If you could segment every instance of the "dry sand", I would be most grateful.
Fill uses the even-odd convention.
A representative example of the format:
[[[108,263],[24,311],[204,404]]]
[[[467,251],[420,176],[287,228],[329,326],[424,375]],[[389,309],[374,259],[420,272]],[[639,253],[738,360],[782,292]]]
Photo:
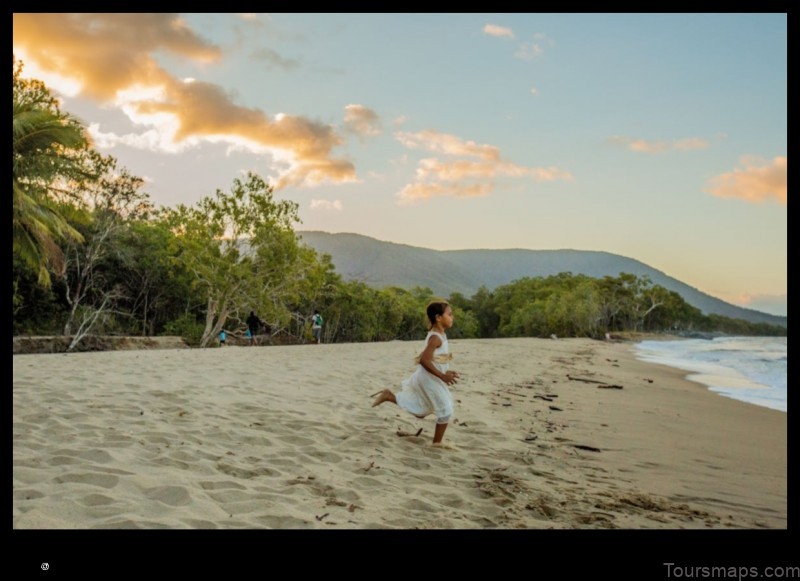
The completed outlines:
[[[635,360],[629,343],[609,343],[584,339],[497,339],[493,340],[451,340],[452,366],[463,378],[453,389],[457,411],[444,439],[456,449],[432,448],[433,418],[419,420],[388,402],[374,409],[370,395],[388,386],[394,390],[411,371],[422,342],[414,342],[13,355],[13,529],[487,529],[787,529],[787,414],[726,398],[685,379],[682,371]]]

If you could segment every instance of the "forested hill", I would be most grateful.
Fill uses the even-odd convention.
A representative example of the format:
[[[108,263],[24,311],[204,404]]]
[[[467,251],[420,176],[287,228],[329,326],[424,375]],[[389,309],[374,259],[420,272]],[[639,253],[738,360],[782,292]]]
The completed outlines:
[[[572,250],[530,250],[522,249],[441,251],[382,241],[362,235],[345,233],[333,234],[317,231],[300,231],[301,240],[317,251],[330,255],[338,273],[346,280],[359,280],[375,288],[394,286],[408,289],[416,286],[429,287],[437,294],[446,297],[456,291],[470,298],[482,285],[490,290],[523,277],[544,277],[564,272],[599,278],[607,275],[615,277],[624,272],[640,276],[648,276],[653,283],[678,293],[686,302],[707,314],[716,314],[751,322],[787,326],[787,318],[736,306],[706,294],[637,260],[605,252]]]

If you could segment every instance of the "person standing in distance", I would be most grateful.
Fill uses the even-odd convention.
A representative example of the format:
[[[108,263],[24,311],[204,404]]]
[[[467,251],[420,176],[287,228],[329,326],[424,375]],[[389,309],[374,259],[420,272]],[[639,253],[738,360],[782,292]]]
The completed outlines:
[[[323,322],[323,319],[318,310],[315,310],[314,314],[312,317],[312,332],[317,344],[321,344],[321,334]]]
[[[251,346],[256,344],[255,338],[261,324],[262,323],[258,316],[251,310],[250,314],[246,320],[247,330],[247,334],[249,339],[249,343]]]

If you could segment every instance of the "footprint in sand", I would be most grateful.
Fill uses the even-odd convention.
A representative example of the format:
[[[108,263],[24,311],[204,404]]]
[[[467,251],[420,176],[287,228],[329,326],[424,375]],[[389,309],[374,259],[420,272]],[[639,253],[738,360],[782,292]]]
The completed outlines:
[[[45,495],[37,490],[31,489],[15,489],[13,495],[14,500],[34,500],[39,498],[43,498]]]
[[[112,488],[118,484],[119,480],[117,476],[92,473],[69,473],[54,478],[53,481],[57,483],[80,483],[103,487],[106,488]]]
[[[144,489],[144,494],[147,498],[158,501],[171,506],[184,506],[190,504],[192,500],[188,491],[185,487],[173,486],[162,486]]]
[[[251,500],[253,496],[251,492],[240,490],[233,490],[229,489],[227,490],[223,490],[219,492],[209,492],[208,496],[216,502],[222,504],[233,503]]]
[[[77,501],[89,507],[104,506],[114,504],[120,502],[115,499],[102,494],[93,493],[85,496]]]
[[[200,487],[206,490],[218,490],[231,489],[246,490],[246,487],[236,482],[232,481],[201,481],[197,483],[201,486]]]

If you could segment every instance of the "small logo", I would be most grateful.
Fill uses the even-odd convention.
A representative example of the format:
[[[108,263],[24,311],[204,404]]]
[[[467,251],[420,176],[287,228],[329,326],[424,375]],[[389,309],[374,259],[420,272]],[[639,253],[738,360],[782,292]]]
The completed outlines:
[[[49,570],[49,563],[45,562],[44,561],[41,565],[41,569],[45,571]]]

